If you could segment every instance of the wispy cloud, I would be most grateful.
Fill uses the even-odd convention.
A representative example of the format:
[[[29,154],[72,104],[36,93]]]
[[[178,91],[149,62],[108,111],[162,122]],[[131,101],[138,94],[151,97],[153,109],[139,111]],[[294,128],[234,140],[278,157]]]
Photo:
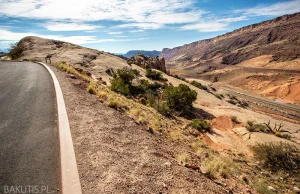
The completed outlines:
[[[196,21],[206,12],[193,6],[196,0],[113,0],[109,1],[105,0],[89,0],[83,1],[77,0],[61,0],[57,1],[43,0],[18,0],[14,1],[8,0],[1,0],[0,9],[0,16],[21,17],[39,19],[64,20],[94,21],[105,20],[121,21],[135,23],[147,23],[152,22],[158,24],[176,24],[194,22]]]
[[[118,27],[122,28],[137,27],[144,30],[147,29],[158,29],[164,26],[162,25],[164,24],[152,23],[126,23],[128,24],[123,24],[116,27]],[[135,31],[133,32],[138,32],[137,30],[133,31],[135,30],[131,31],[131,32]]]
[[[228,25],[227,23],[222,23],[215,21],[211,21],[213,22],[204,22],[193,24],[185,25],[180,28],[182,30],[197,30],[201,32],[214,32],[226,30],[226,29]]]
[[[55,22],[49,22],[45,24],[42,26],[51,31],[92,31],[103,27],[104,26],[99,26],[86,24],[80,23],[73,23]]]
[[[144,32],[145,30],[140,29],[138,30],[132,30],[128,32],[135,33],[140,32]]]
[[[119,35],[124,33],[122,32],[108,32],[108,34],[113,35]]]
[[[33,33],[27,32],[29,33],[23,33],[13,32],[6,30],[4,30],[0,29],[0,48],[8,48],[9,45],[27,36],[38,36],[43,38],[59,40],[68,42],[76,44],[90,44],[108,42],[122,42],[146,40],[144,39],[146,38],[128,39],[113,39],[115,38],[107,39],[98,39],[97,37],[93,36],[73,36],[53,35],[46,35]]]
[[[292,0],[290,1],[278,2],[278,3],[266,5],[267,4],[262,4],[252,8],[237,10],[234,12],[238,13],[242,13],[246,15],[255,16],[278,16],[286,14],[290,14],[298,12],[300,12],[300,0]]]

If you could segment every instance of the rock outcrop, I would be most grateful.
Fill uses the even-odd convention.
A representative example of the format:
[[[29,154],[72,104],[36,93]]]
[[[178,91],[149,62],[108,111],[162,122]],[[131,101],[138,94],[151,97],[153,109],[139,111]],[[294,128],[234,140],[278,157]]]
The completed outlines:
[[[144,56],[144,55],[139,53],[135,56],[128,59],[127,62],[129,65],[134,64],[139,66],[143,68],[151,68],[159,70],[166,73],[165,59],[162,57],[150,57]]]

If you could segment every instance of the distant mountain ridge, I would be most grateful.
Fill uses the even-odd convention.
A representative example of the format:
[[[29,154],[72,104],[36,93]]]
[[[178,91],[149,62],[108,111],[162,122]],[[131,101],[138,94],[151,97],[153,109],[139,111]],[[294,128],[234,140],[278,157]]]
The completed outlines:
[[[144,55],[144,56],[153,57],[159,56],[161,52],[160,51],[152,50],[154,51],[139,50],[130,50],[132,51],[128,51],[126,54],[122,55],[127,58],[129,58],[135,56],[140,53]]]
[[[166,60],[167,64],[182,65],[187,66],[199,63],[204,64],[209,63],[218,58],[218,62],[220,63],[232,65],[237,64],[243,61],[263,55],[273,55],[273,60],[282,61],[291,60],[300,57],[300,13],[296,13],[294,14],[281,16],[274,19],[255,24],[250,25],[210,39],[202,40],[170,49],[166,48],[162,50],[161,54]]]
[[[7,53],[5,52],[1,52],[0,50],[0,57],[7,55]]]

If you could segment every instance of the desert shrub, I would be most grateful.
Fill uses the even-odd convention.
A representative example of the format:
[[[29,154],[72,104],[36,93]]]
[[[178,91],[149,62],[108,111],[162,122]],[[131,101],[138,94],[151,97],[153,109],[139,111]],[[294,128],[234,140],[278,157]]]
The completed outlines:
[[[126,84],[122,78],[118,77],[111,80],[111,89],[116,92],[120,93],[124,95],[126,95],[126,96],[131,94],[130,91],[130,84]]]
[[[205,162],[205,166],[206,172],[208,176],[209,177],[213,179],[221,177],[226,178],[228,178],[232,176],[233,174],[238,173],[239,169],[239,166],[230,158],[226,157],[214,157]]]
[[[204,90],[208,90],[208,88],[200,83],[194,80],[191,82],[192,85],[200,89]]]
[[[164,79],[161,72],[155,71],[150,68],[148,68],[147,67],[145,76],[150,79],[155,80],[164,81]]]
[[[92,83],[90,84],[89,85],[87,89],[90,94],[96,94],[97,92],[96,85]]]
[[[277,171],[281,170],[294,171],[299,171],[300,167],[300,157],[299,150],[294,146],[290,144],[280,142],[282,143],[271,143],[257,144],[257,145],[253,147],[254,154],[256,159],[263,162],[264,167],[270,168],[272,170]]]
[[[133,93],[135,88],[132,86],[132,82],[136,77],[139,73],[138,72],[131,69],[125,68],[121,69],[118,69],[117,72],[114,73],[113,77],[114,77],[111,81],[111,89],[116,92],[120,93],[127,96],[132,94]]]
[[[214,96],[221,100],[224,98],[219,94],[213,94]]]
[[[245,108],[249,107],[249,104],[247,102],[243,101],[239,101],[239,106],[243,108]]]
[[[188,163],[191,159],[190,155],[187,153],[181,153],[183,154],[179,154],[175,155],[176,160],[182,165],[184,165]]]
[[[159,89],[160,88],[165,87],[163,85],[157,82],[153,82],[155,83],[151,83],[148,87],[147,89],[150,90],[155,91]]]
[[[219,81],[219,77],[215,76],[215,78],[214,76],[212,82],[218,82]]]
[[[170,115],[171,113],[171,111],[167,103],[166,102],[163,102],[156,104],[155,107],[157,111],[163,115]]]
[[[156,97],[151,91],[147,91],[145,95],[145,96],[147,100],[147,104],[148,104],[153,107],[154,106],[156,101]]]
[[[9,51],[9,55],[11,58],[13,60],[18,58],[21,57],[24,50],[24,46],[20,43],[22,42],[17,42],[12,44],[11,43]]]
[[[183,77],[179,76],[175,74],[174,75],[170,75],[172,76],[183,81],[187,82],[187,80]]]
[[[269,185],[268,181],[260,178],[260,179],[255,180],[253,184],[254,189],[259,193],[264,194],[273,194],[276,193],[268,189],[268,185]]]
[[[237,116],[231,116],[231,118],[232,122],[233,122],[237,124],[239,124],[240,123],[237,118]]]
[[[210,123],[205,120],[197,119],[193,119],[191,123],[189,123],[189,126],[196,129],[201,132],[211,132],[211,127]]]
[[[98,97],[102,100],[107,100],[108,99],[108,95],[107,92],[102,91],[98,91],[97,94]]]
[[[291,135],[287,134],[283,134],[280,132],[275,132],[275,135],[278,137],[286,139],[291,140],[292,136],[291,138]]]
[[[262,132],[267,133],[269,131],[266,125],[264,124],[258,123],[260,124],[258,124],[253,121],[247,121],[247,124],[246,129],[250,132]]]
[[[129,108],[125,106],[121,104],[123,103],[116,99],[114,99],[112,100],[108,103],[108,106],[117,110],[118,110],[128,109]]]
[[[229,99],[231,100],[228,100],[227,102],[232,104],[235,105],[237,104],[237,102],[233,100]]]
[[[190,111],[190,110],[193,106],[193,102],[197,99],[197,95],[196,91],[190,89],[187,85],[183,84],[179,84],[179,86],[177,87],[172,86],[172,85],[165,88],[163,92],[163,97],[166,99],[168,107],[173,110],[180,111],[183,113],[186,113]]]

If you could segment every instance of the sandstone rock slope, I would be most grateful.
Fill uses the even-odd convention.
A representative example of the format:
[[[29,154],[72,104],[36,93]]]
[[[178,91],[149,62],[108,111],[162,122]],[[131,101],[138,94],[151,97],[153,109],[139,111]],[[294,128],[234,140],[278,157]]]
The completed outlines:
[[[171,49],[163,49],[161,56],[167,60],[167,63],[190,64],[205,62],[210,62],[209,60],[220,58],[222,63],[232,65],[237,64],[245,60],[257,57],[263,55],[272,55],[272,61],[284,61],[296,59],[300,57],[300,12],[292,15],[287,15],[257,24],[255,24],[238,29],[234,31],[214,38],[195,42]]]

